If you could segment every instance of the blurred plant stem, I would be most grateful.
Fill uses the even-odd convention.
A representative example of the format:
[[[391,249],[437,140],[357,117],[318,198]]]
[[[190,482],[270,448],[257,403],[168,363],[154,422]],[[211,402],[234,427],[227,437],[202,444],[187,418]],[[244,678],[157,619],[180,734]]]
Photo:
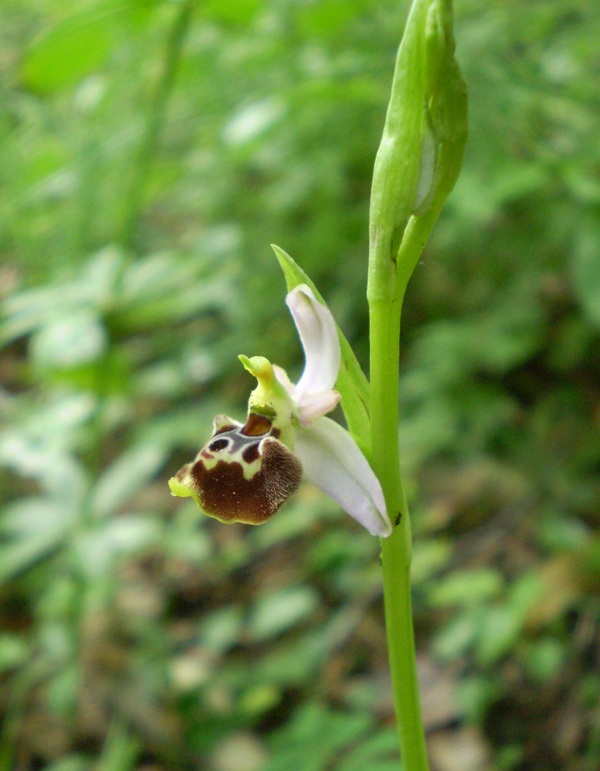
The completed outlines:
[[[427,771],[428,763],[418,687],[410,586],[411,544],[410,519],[400,470],[398,423],[399,419],[399,369],[401,308],[406,287],[446,199],[460,172],[467,131],[467,93],[454,57],[452,0],[413,0],[398,53],[382,141],[376,157],[371,198],[368,296],[370,313],[371,459],[385,494],[388,511],[395,526],[392,535],[381,543],[387,640],[403,771]]]
[[[159,136],[165,120],[168,99],[175,82],[176,71],[182,55],[184,43],[194,6],[194,0],[182,0],[178,5],[167,41],[159,78],[150,102],[139,146],[134,160],[129,184],[125,186],[120,230],[116,241],[130,254],[134,248],[137,228],[142,207],[144,193]],[[112,365],[109,354],[106,360],[100,361],[96,371],[96,392],[98,396],[98,404],[94,420],[94,430],[99,438],[102,434],[102,425],[105,401]],[[91,461],[98,471],[101,464],[101,442],[98,441],[95,456]],[[126,259],[121,262],[119,273],[119,280],[123,277],[127,264]]]
[[[177,68],[181,57],[186,34],[188,29],[195,0],[184,0],[179,3],[167,42],[160,76],[151,99],[143,131],[124,199],[122,220],[118,241],[125,249],[131,250],[134,245],[137,225],[140,215],[145,187],[159,136],[164,123],[169,95],[174,84]]]

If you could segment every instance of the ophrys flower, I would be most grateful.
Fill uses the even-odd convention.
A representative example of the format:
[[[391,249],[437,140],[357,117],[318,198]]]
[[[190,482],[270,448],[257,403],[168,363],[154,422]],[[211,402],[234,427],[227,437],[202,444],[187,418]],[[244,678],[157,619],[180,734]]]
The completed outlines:
[[[319,302],[310,288],[303,283],[288,293],[286,301],[296,324],[305,353],[305,368],[298,383],[292,383],[283,369],[273,365],[264,357],[239,357],[245,368],[257,378],[258,385],[250,395],[246,423],[241,423],[223,415],[215,418],[212,436],[193,461],[185,466],[169,482],[172,493],[182,497],[192,497],[205,513],[222,521],[261,524],[270,518],[297,489],[303,477],[331,496],[346,511],[374,535],[387,536],[392,530],[380,483],[351,434],[336,422],[325,416],[335,408],[341,398],[334,388],[341,362],[340,344],[334,320],[328,308]]]

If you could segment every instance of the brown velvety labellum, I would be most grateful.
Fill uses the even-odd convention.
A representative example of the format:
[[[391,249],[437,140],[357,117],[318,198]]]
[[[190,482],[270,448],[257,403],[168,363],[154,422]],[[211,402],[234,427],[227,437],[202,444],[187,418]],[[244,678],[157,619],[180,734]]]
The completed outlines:
[[[268,437],[261,441],[262,462],[260,469],[251,479],[244,479],[242,464],[236,461],[230,462],[220,461],[210,470],[206,469],[201,459],[192,465],[191,473],[203,510],[208,514],[224,522],[240,522],[257,525],[267,521],[297,489],[302,478],[302,467],[297,458],[278,440]]]
[[[209,515],[227,523],[238,522],[258,525],[268,520],[297,489],[302,478],[302,467],[300,462],[278,438],[280,431],[272,426],[271,422],[266,416],[250,413],[243,425],[223,415],[215,417],[212,437],[200,451],[193,463],[185,466],[177,475],[179,481],[193,490],[202,509]]]

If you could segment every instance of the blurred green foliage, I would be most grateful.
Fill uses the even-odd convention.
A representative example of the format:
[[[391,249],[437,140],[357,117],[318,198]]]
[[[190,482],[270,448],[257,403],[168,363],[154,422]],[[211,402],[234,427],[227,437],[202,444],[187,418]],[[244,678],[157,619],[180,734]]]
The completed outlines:
[[[300,369],[299,346],[283,305],[284,283],[267,244],[281,243],[316,281],[363,363],[367,364],[366,269],[368,192],[406,3],[395,0],[234,0],[86,0],[5,0],[0,11],[0,342],[0,493],[0,769],[214,769],[222,771],[396,768],[396,752],[382,622],[377,543],[308,486],[267,527],[225,527],[170,498],[165,480],[205,442],[215,412],[242,416],[249,383],[235,355],[265,354],[282,365]],[[434,761],[440,770],[453,736],[474,725],[494,768],[594,770],[600,765],[599,695],[600,517],[600,186],[598,17],[596,0],[456,0],[458,54],[470,90],[471,130],[465,168],[410,286],[404,317],[401,440],[414,511],[416,620],[422,664],[436,666],[439,677],[423,690]],[[455,698],[442,716],[426,707],[448,680]]]

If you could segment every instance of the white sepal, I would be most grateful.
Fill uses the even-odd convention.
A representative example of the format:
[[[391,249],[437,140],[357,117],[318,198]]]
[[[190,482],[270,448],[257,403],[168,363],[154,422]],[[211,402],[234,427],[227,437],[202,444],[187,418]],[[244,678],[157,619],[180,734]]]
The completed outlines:
[[[319,417],[309,428],[299,427],[296,432],[295,453],[302,463],[305,478],[338,502],[343,509],[361,524],[373,535],[385,537],[390,535],[392,528],[388,515],[381,486],[364,455],[349,432],[329,418]]]

